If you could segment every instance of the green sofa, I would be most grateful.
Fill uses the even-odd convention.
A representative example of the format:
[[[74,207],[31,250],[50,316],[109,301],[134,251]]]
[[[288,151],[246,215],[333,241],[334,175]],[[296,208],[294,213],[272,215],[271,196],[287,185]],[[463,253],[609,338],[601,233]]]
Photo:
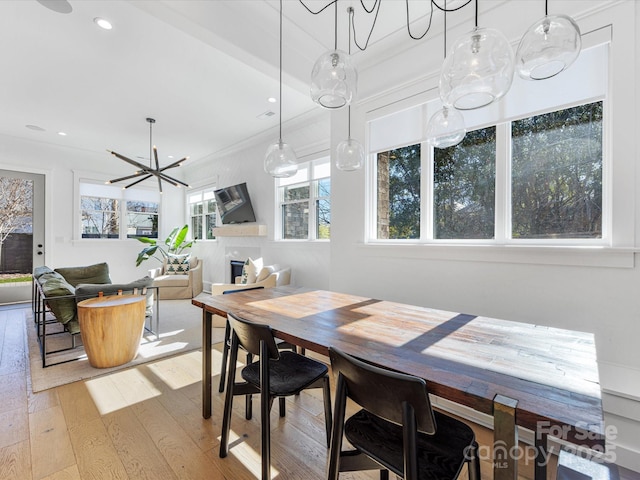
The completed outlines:
[[[129,293],[152,286],[154,280],[148,276],[125,284],[112,284],[107,263],[100,263],[88,266],[68,267],[52,269],[46,266],[34,268],[33,276],[34,286],[33,291],[34,299],[33,304],[35,313],[49,309],[58,322],[62,323],[67,331],[74,335],[80,332],[76,306],[78,301],[97,296],[101,292],[105,295],[117,294],[118,292]],[[153,289],[148,289],[147,294],[147,316],[152,316],[153,300]]]

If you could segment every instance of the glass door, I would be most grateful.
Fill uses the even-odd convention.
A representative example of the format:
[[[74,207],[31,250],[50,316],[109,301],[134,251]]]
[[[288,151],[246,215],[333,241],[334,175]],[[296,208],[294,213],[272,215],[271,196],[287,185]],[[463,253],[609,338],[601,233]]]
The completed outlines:
[[[16,171],[0,170],[0,304],[7,304],[31,301],[31,276],[34,268],[45,263],[44,226],[44,175]]]

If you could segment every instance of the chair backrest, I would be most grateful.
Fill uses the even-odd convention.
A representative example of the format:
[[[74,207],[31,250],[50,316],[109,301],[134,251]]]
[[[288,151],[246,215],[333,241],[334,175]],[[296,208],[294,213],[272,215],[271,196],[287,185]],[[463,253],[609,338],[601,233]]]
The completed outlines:
[[[420,378],[383,369],[363,362],[331,346],[329,352],[332,370],[334,375],[341,375],[346,385],[346,395],[370,413],[399,425],[403,424],[403,406],[405,402],[412,406],[414,410],[418,430],[427,434],[434,434],[436,430],[436,425],[427,390],[425,381]]]
[[[275,360],[279,359],[279,351],[270,326],[263,324],[259,324],[240,317],[232,313],[228,312],[227,317],[232,330],[237,336],[240,346],[253,355],[260,355],[260,342],[264,341],[267,347],[269,354],[269,358]]]

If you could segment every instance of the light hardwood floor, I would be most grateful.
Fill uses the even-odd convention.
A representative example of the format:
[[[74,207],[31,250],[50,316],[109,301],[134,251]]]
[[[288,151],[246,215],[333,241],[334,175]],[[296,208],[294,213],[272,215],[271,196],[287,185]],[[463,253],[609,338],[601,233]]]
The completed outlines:
[[[259,477],[260,459],[259,408],[254,404],[254,418],[250,421],[244,420],[244,400],[235,399],[230,454],[225,460],[218,457],[219,436],[221,428],[222,395],[217,393],[217,376],[214,380],[213,417],[205,421],[201,416],[201,381],[200,352],[194,352],[85,381],[62,386],[34,394],[31,390],[24,329],[24,312],[15,308],[0,308],[0,479],[34,480],[109,479],[204,479],[251,480]],[[326,452],[321,393],[317,391],[287,400],[287,418],[279,419],[276,407],[272,415],[272,479],[320,480],[325,476]],[[377,479],[376,472],[360,472],[356,474],[341,474],[341,480]],[[474,426],[481,444],[490,442],[491,432]],[[490,464],[483,461],[482,479],[492,479]],[[531,466],[521,465],[521,478],[531,478]],[[624,480],[638,480],[640,476],[626,471]]]

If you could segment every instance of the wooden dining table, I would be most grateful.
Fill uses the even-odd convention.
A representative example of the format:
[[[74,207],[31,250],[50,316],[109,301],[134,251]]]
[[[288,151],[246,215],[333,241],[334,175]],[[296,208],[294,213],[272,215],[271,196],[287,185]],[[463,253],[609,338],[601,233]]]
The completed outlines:
[[[536,456],[535,476],[537,480],[546,478],[548,437],[556,437],[577,446],[604,449],[604,427],[594,334],[513,321],[452,312],[335,292],[287,286],[266,289],[242,291],[226,295],[200,294],[191,301],[203,310],[203,380],[202,384],[203,418],[211,416],[211,328],[213,315],[226,316],[228,311],[255,322],[269,324],[277,337],[323,355],[328,355],[328,346],[334,346],[369,363],[424,378],[431,394],[491,416],[494,424],[493,467],[495,480],[517,478],[518,426],[533,431]]]

